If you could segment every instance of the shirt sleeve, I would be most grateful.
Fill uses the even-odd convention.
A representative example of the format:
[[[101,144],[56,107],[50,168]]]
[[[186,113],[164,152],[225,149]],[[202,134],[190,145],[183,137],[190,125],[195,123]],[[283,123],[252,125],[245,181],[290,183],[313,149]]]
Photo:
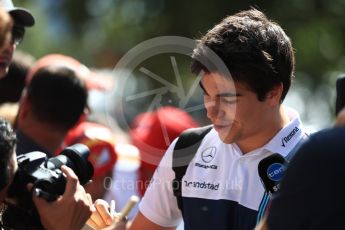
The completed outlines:
[[[175,176],[175,175],[172,169],[172,156],[175,145],[177,140],[175,140],[169,147],[156,170],[153,176],[153,179],[139,205],[139,209],[142,214],[151,221],[161,226],[166,227],[172,227],[176,226],[181,222],[182,218],[181,213],[178,207],[176,198],[173,193],[172,186],[172,182]]]

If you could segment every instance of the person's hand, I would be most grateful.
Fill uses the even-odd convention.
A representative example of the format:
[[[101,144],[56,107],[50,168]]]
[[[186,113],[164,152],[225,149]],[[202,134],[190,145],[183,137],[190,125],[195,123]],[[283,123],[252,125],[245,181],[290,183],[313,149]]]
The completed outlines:
[[[50,230],[60,229],[69,230],[76,229],[80,230],[84,225],[87,220],[92,214],[92,199],[90,194],[86,193],[84,189],[80,184],[78,178],[72,170],[66,166],[61,166],[61,170],[66,176],[66,186],[64,194],[55,201],[50,203],[43,199],[33,195],[33,201],[38,211],[40,218],[41,222],[45,229]]]
[[[87,222],[87,224],[96,230],[125,230],[126,228],[126,223],[125,221],[117,222],[117,218],[119,217],[119,213],[115,213],[114,209],[116,208],[114,207],[110,207],[108,203],[104,200],[100,199],[99,199],[94,202],[94,207],[92,210],[93,212],[91,216]]]
[[[92,213],[91,217],[87,220],[87,224],[97,230],[98,229],[102,229],[112,224],[113,220],[114,220],[115,216],[110,213],[110,207],[108,203],[104,200],[100,199],[98,199],[93,203]]]

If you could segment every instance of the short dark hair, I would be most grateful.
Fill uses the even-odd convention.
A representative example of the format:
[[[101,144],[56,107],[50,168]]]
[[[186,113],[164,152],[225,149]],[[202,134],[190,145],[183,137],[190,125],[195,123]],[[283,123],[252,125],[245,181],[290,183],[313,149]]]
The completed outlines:
[[[67,130],[73,127],[77,123],[86,107],[88,94],[84,81],[71,69],[63,66],[46,66],[38,70],[33,76],[27,88],[27,95],[32,107],[32,112],[34,117],[43,122],[50,123],[63,130]]]
[[[1,118],[0,119],[0,190],[4,188],[8,184],[9,180],[8,167],[8,163],[10,158],[14,152],[14,150],[16,143],[16,136],[10,124],[5,119]]]
[[[193,52],[191,69],[193,73],[198,74],[202,71],[207,73],[218,72],[217,69],[213,69],[205,66],[200,60],[206,60],[208,53],[208,49],[212,50],[224,63],[231,74],[232,80],[244,83],[249,86],[251,90],[257,94],[258,100],[263,101],[270,90],[275,86],[281,83],[283,84],[283,92],[281,98],[282,103],[290,87],[292,78],[294,77],[294,68],[295,64],[294,53],[291,42],[289,38],[278,24],[268,19],[261,11],[254,9],[250,9],[225,18],[217,25],[205,34],[198,42],[197,46]]]

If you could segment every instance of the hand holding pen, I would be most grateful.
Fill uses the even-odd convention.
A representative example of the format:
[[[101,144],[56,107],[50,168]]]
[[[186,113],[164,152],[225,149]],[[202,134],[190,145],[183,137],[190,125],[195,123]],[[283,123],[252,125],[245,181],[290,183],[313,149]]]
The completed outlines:
[[[132,196],[128,201],[120,213],[115,213],[115,201],[111,201],[110,205],[105,201],[100,199],[95,201],[93,213],[90,218],[87,222],[87,225],[92,228],[97,230],[101,229],[105,230],[112,229],[125,229],[126,221],[126,217],[134,206],[138,203],[139,199],[137,196]]]

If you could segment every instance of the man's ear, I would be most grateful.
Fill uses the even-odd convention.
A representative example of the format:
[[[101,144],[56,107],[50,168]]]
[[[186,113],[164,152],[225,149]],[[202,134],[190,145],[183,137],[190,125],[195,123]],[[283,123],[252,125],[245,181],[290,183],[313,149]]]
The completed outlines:
[[[275,85],[267,94],[266,96],[266,100],[269,104],[271,106],[276,106],[280,104],[280,102],[283,90],[284,87],[282,83]]]

